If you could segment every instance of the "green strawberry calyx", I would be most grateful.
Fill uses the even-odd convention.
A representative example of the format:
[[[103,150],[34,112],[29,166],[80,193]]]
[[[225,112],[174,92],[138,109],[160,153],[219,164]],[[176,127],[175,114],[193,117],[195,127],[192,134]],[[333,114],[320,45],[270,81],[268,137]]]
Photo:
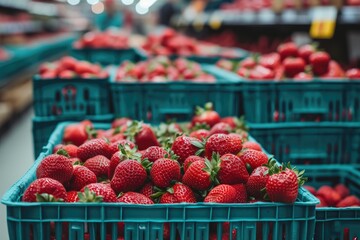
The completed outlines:
[[[78,196],[79,200],[78,202],[86,203],[87,202],[103,202],[103,196],[99,196],[95,193],[91,191],[90,191],[88,187],[85,187],[84,190],[84,192],[78,192]]]
[[[70,156],[66,150],[62,148],[60,148],[56,153],[57,155],[61,155],[64,156],[68,158],[70,158]]]
[[[198,149],[195,154],[195,155],[199,156],[203,154],[205,150],[205,147],[207,139],[202,139],[204,140],[199,141],[201,140],[191,141],[191,143],[192,145],[198,148]]]
[[[131,149],[130,145],[127,143],[123,144],[119,144],[118,147],[118,148],[121,154],[120,159],[122,160],[133,159],[139,161],[141,160],[141,153],[139,153],[136,147],[132,148]]]
[[[41,193],[43,194],[36,193],[36,201],[39,202],[61,202],[65,201],[61,198],[56,198],[51,194],[45,193]]]
[[[126,130],[124,134],[127,138],[129,140],[134,142],[135,141],[135,137],[141,130],[142,132],[143,126],[143,122],[141,121],[134,121],[136,120],[129,122]]]
[[[195,112],[196,115],[200,115],[207,111],[211,111],[215,108],[213,108],[213,103],[211,102],[209,102],[205,104],[204,107],[205,108],[203,108],[199,106],[196,107]]]

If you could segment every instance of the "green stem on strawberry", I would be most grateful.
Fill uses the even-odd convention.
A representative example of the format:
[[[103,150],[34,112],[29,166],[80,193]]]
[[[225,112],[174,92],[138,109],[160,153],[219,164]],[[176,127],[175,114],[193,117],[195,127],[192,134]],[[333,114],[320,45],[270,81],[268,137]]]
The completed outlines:
[[[36,201],[39,202],[63,202],[64,200],[60,198],[59,199],[55,198],[52,194],[44,193],[40,194],[36,194]]]
[[[68,158],[70,158],[70,156],[66,150],[62,148],[60,148],[56,153],[56,154],[64,156]]]

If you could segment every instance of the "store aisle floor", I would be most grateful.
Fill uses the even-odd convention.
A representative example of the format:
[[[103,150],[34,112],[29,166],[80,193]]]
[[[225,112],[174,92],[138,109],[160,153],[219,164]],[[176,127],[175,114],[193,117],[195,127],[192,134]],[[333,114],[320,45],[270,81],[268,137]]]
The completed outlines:
[[[0,189],[0,196],[2,197],[9,187],[25,173],[33,163],[33,155],[32,132],[32,126],[31,119],[33,115],[33,110],[31,109],[21,116],[0,138],[0,182],[1,180]],[[0,239],[5,240],[9,238],[8,236],[6,220],[6,207],[1,204],[0,209]]]

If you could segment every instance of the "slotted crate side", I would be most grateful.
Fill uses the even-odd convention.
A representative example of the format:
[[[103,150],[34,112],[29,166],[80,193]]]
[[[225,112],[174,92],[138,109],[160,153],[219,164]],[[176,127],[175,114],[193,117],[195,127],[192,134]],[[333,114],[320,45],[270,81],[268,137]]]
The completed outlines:
[[[111,122],[113,119],[113,115],[110,114],[106,115],[98,116],[78,117],[61,118],[57,117],[34,117],[32,121],[33,144],[34,154],[34,160],[38,157],[40,153],[44,151],[44,147],[48,144],[49,139],[54,130],[59,123],[65,121],[81,121],[85,119],[88,119],[94,122]]]
[[[330,240],[341,239],[341,240],[352,239],[356,237],[360,238],[360,207],[346,208],[335,208],[328,207],[324,208],[316,208],[316,222],[315,239],[326,239]],[[308,177],[308,182],[305,184],[318,188],[324,185],[334,186],[339,183],[345,184],[349,189],[351,194],[360,197],[360,171],[354,170],[352,166],[334,165],[322,165],[320,166],[298,166],[299,169],[305,169],[305,176]]]
[[[275,155],[280,162],[290,162],[294,164],[342,164],[359,163],[359,158],[360,146],[359,135],[360,131],[359,124],[355,123],[348,123],[344,124],[338,123],[280,123],[276,124],[249,124],[250,128],[250,132],[267,151]]]
[[[351,86],[350,84],[348,85],[346,90],[347,94],[346,96],[347,100],[348,118],[350,121],[356,122],[360,122],[360,79],[352,81]]]
[[[169,222],[171,239],[176,239],[178,235],[180,239],[201,240],[207,240],[217,234],[217,239],[221,239],[223,232],[231,233],[235,230],[237,239],[276,239],[307,240],[313,237],[315,225],[315,205],[317,201],[311,194],[304,189],[300,189],[298,199],[295,204],[266,203],[238,204],[208,204],[204,203],[168,205],[164,204],[152,205],[140,205],[112,203],[90,204],[76,203],[72,204],[60,203],[27,203],[19,202],[21,196],[27,187],[35,178],[36,168],[44,157],[51,153],[53,147],[61,142],[64,130],[69,123],[61,123],[52,134],[46,147],[47,151],[42,153],[28,172],[6,192],[2,199],[2,203],[7,205],[7,213],[8,227],[10,240],[17,239],[30,239],[30,234],[36,239],[50,239],[51,235],[59,239],[63,237],[73,240],[78,239],[86,239],[86,233],[90,233],[90,239],[118,239],[118,222],[124,222],[125,240],[136,239],[153,240],[162,238],[164,223]],[[95,128],[100,129],[110,128],[110,124],[94,124]],[[223,222],[230,222],[230,230],[223,229]],[[213,234],[210,229],[219,231]]]
[[[36,116],[75,116],[98,115],[107,114],[111,113],[110,94],[107,79],[74,79],[70,80],[54,79],[40,79],[39,76],[35,76],[33,80],[34,103],[35,113]]]

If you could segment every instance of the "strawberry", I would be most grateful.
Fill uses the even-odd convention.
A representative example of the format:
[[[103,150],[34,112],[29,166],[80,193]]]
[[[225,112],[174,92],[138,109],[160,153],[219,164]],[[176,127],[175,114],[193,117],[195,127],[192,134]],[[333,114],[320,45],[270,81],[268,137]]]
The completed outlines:
[[[284,69],[286,76],[292,78],[299,73],[303,72],[305,69],[305,62],[302,58],[298,57],[296,58],[288,58],[284,59],[283,63]]]
[[[240,67],[245,68],[254,68],[256,65],[257,64],[254,58],[255,57],[249,57],[240,62]]]
[[[324,199],[329,206],[336,206],[337,203],[341,201],[341,195],[337,192],[331,187],[326,185],[324,185],[317,190],[316,195],[321,197],[324,198]]]
[[[76,191],[70,191],[68,192],[67,193],[66,202],[70,202],[68,203],[74,202],[78,202],[79,200],[78,196],[78,192]]]
[[[114,190],[114,191],[118,193],[122,192],[135,191],[143,186],[147,178],[147,172],[146,170],[149,166],[150,162],[146,161],[142,161],[142,164],[138,161],[134,160],[126,160],[119,163],[115,170],[114,175],[111,181],[111,186]]]
[[[184,135],[183,135],[176,138],[171,148],[172,151],[179,157],[178,161],[181,163],[183,163],[186,159],[188,157],[194,155],[196,155],[196,152],[200,149],[194,145],[199,145],[201,142],[197,139],[192,137],[188,137]]]
[[[282,60],[283,60],[288,57],[297,57],[298,55],[298,49],[295,43],[291,42],[287,42],[289,43],[284,43],[278,46],[277,50],[280,55]]]
[[[111,143],[110,146],[111,151],[112,155],[119,151],[120,149],[120,145],[123,146],[128,145],[131,149],[135,148],[135,144],[134,143],[130,141],[125,139],[121,139]]]
[[[220,155],[221,156],[228,153],[235,154],[239,153],[241,151],[242,147],[242,141],[240,137],[236,135],[214,134],[208,138],[205,144],[205,156],[210,159],[213,153],[219,153]]]
[[[231,132],[232,128],[229,124],[222,122],[218,122],[220,123],[215,124],[211,129],[209,133],[209,136],[216,134],[229,134]]]
[[[219,114],[215,111],[214,112],[212,103],[206,103],[204,108],[199,107],[198,106],[196,110],[196,114],[192,119],[192,126],[194,126],[197,124],[195,123],[202,124],[206,124],[210,126],[211,127],[220,122],[220,118]]]
[[[169,188],[168,188],[166,193],[162,195],[159,202],[164,204],[169,203],[195,203],[196,199],[194,194],[192,190],[187,186],[181,183],[175,183],[173,187]]]
[[[149,198],[151,198],[151,195],[155,193],[154,188],[154,184],[150,182],[148,183],[147,183],[143,186],[139,192],[140,193],[144,195]]]
[[[315,48],[313,45],[307,44],[302,46],[301,46],[298,51],[299,55],[299,57],[301,57],[307,64],[309,61],[310,55],[314,53],[316,49]]]
[[[197,130],[196,130],[192,132],[191,132],[189,136],[197,139],[200,140],[206,139],[209,135],[209,131],[205,129],[199,129]]]
[[[345,74],[347,78],[352,79],[360,79],[360,69],[356,68],[352,68],[352,69],[347,70]]]
[[[79,123],[81,124],[77,124],[69,125],[65,128],[63,138],[63,142],[67,143],[71,143],[77,146],[79,146],[85,142],[88,138],[88,133],[87,129],[90,129],[85,126],[86,125]]]
[[[309,60],[312,67],[312,70],[315,75],[322,75],[328,72],[329,63],[331,59],[329,55],[325,52],[319,51],[320,52],[316,52],[310,55]]]
[[[110,145],[103,139],[92,139],[79,146],[77,153],[79,158],[84,162],[88,159],[96,156],[99,155],[105,156],[108,159],[112,157]]]
[[[78,147],[76,145],[70,144],[66,144],[68,145],[62,145],[60,149],[62,149],[66,151],[69,156],[69,157],[73,158],[77,158],[77,151]]]
[[[67,195],[64,186],[58,181],[51,178],[40,178],[42,179],[37,179],[30,184],[29,186],[25,191],[22,197],[22,201],[27,202],[50,202],[61,201],[66,200]]]
[[[80,191],[84,194],[79,194],[79,201],[84,202],[96,202],[100,201],[101,202],[116,202],[117,200],[116,195],[112,188],[109,185],[101,183],[92,183],[87,185]]]
[[[205,196],[204,202],[225,203],[234,203],[236,200],[237,195],[236,193],[236,189],[233,187],[229,185],[225,184],[220,184],[211,190],[206,197]]]
[[[153,163],[150,173],[151,178],[155,186],[156,186],[160,188],[165,188],[170,187],[171,183],[175,181],[179,181],[181,177],[180,168],[180,167],[179,163],[175,160],[174,160],[167,158],[160,158]]]
[[[75,58],[68,56],[64,56],[66,57],[61,58],[60,63],[63,67],[64,69],[73,70],[75,69],[77,61]]]
[[[127,136],[129,140],[134,140],[134,141],[138,147],[139,150],[144,150],[152,146],[160,146],[159,142],[158,142],[155,134],[151,128],[147,125],[137,121],[133,121],[127,128],[125,135]]]
[[[214,154],[211,161],[215,161],[217,164],[217,168],[215,168],[215,172],[218,168],[217,177],[219,183],[224,184],[229,184],[246,183],[249,177],[246,167],[243,161],[239,160],[241,159],[235,155],[231,154],[226,154],[222,156],[220,159],[218,154]]]
[[[71,79],[76,77],[77,75],[74,71],[68,70],[64,70],[59,73],[59,78],[64,79]]]
[[[307,190],[313,195],[316,195],[316,189],[314,187],[306,185],[302,186]]]
[[[121,140],[125,140],[125,137],[123,133],[117,133],[113,135],[112,135],[109,140],[110,140],[111,143],[115,143],[121,141]]]
[[[91,183],[95,183],[97,182],[97,178],[94,172],[93,172],[86,167],[78,165],[74,165],[76,166],[73,166],[74,170],[72,178],[71,178],[69,186],[70,186],[71,190],[80,191],[82,188]]]
[[[328,207],[329,206],[323,197],[319,196],[316,196],[317,198],[320,202],[320,203],[315,206],[317,207]]]
[[[246,203],[248,197],[246,188],[244,184],[236,184],[231,186],[236,190],[236,194],[235,203]]]
[[[350,190],[343,184],[337,184],[334,188],[334,190],[342,197],[340,198],[344,198],[350,195]]]
[[[324,74],[319,77],[324,78],[341,78],[345,77],[345,73],[341,66],[340,67],[339,63],[333,60],[330,60],[328,67],[328,71]]]
[[[256,142],[246,141],[248,142],[244,142],[242,145],[242,147],[245,151],[245,149],[250,149],[258,151],[262,151],[262,149],[260,145]]]
[[[245,163],[248,168],[250,168],[250,172],[258,167],[268,163],[268,156],[264,153],[260,151],[250,149],[246,149],[238,154],[239,158]]]
[[[306,81],[313,80],[313,76],[311,74],[303,72],[301,72],[297,74],[293,77],[295,79],[293,80],[302,81]]]
[[[183,164],[184,172],[186,172],[189,167],[193,162],[201,160],[199,161],[205,161],[205,159],[201,157],[193,155],[194,156],[190,156],[187,158],[186,159]]]
[[[337,203],[336,207],[340,208],[349,207],[356,207],[354,206],[360,207],[360,199],[353,195],[349,196],[348,196],[343,199],[338,203]]]
[[[110,164],[110,160],[105,157],[101,155],[97,155],[97,156],[90,158],[84,163],[84,166],[90,170],[95,174],[98,179],[108,179],[109,168]]]
[[[161,158],[163,158],[169,153],[166,150],[161,147],[157,146],[152,146],[148,148],[143,152],[143,153],[141,157],[143,159],[147,159],[151,162],[155,162],[157,160]]]
[[[215,180],[215,176],[216,174],[214,173],[212,164],[207,160],[204,161],[200,160],[192,163],[183,176],[182,182],[193,189],[203,191],[209,189],[212,184]]]
[[[131,123],[131,119],[127,118],[119,118],[115,119],[112,123],[111,127],[114,128],[121,128],[122,126],[126,126],[130,121]]]
[[[44,158],[40,163],[37,168],[36,173],[36,177],[39,178],[52,178],[58,181],[63,184],[69,181],[71,178],[73,174],[73,167],[71,161],[66,157],[62,155],[56,154],[51,154]]]
[[[274,70],[281,64],[281,58],[279,54],[277,53],[268,53],[270,54],[261,55],[259,58],[259,64],[267,68]]]
[[[109,166],[109,170],[108,175],[111,180],[113,176],[116,168],[119,163],[127,159],[133,159],[140,160],[141,156],[141,155],[134,146],[134,148],[133,149],[133,144],[127,144],[127,143],[124,145],[119,144],[119,148],[120,150],[118,152],[114,153],[110,160]]]
[[[250,175],[246,184],[246,187],[248,195],[255,198],[256,199],[262,199],[263,195],[261,191],[265,188],[268,178],[269,178],[268,173],[268,167],[264,166],[260,166],[253,170],[253,171]]]
[[[142,194],[135,192],[127,192],[118,198],[117,202],[127,203],[132,204],[154,204],[154,202],[149,198]]]

